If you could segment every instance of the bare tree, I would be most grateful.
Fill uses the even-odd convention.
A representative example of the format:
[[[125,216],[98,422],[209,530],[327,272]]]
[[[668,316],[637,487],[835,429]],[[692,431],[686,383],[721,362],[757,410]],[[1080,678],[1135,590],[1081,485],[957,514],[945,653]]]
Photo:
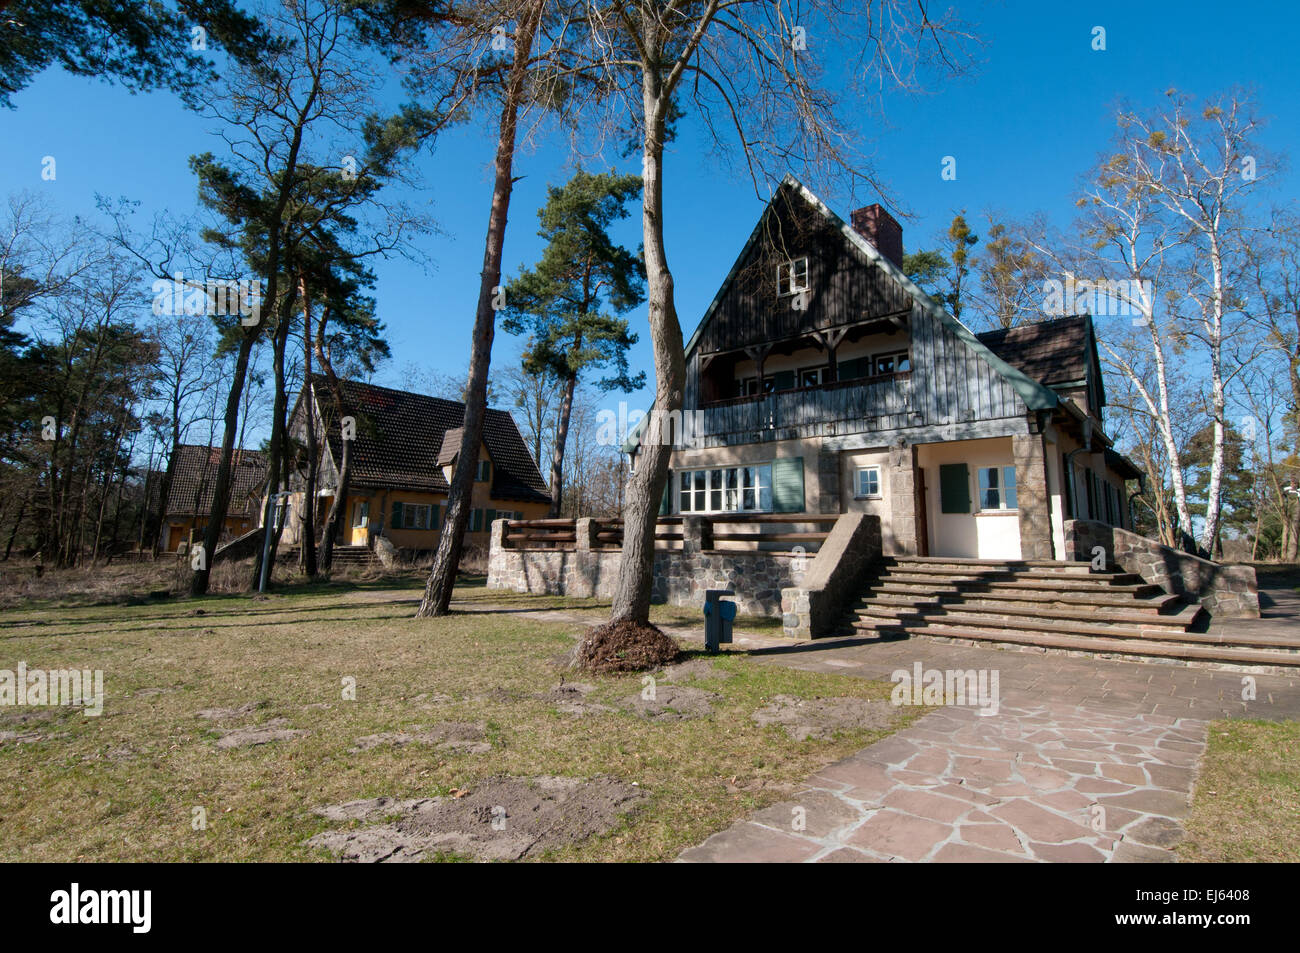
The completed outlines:
[[[643,196],[642,220],[650,334],[656,374],[655,408],[661,416],[681,411],[685,381],[683,343],[664,235],[664,157],[673,124],[691,108],[711,139],[722,148],[733,146],[759,190],[789,167],[804,167],[810,176],[879,186],[864,158],[854,152],[849,116],[866,113],[859,98],[844,110],[825,76],[826,57],[814,52],[838,39],[852,44],[849,67],[861,80],[849,93],[862,93],[869,85],[914,87],[921,71],[933,66],[951,71],[960,61],[951,48],[970,38],[950,12],[934,16],[928,4],[877,0],[858,4],[789,0],[704,0],[696,3],[615,0],[590,7],[591,43],[623,97],[642,156]],[[626,493],[623,556],[610,621],[648,624],[656,514],[667,477],[672,442],[645,434]]]

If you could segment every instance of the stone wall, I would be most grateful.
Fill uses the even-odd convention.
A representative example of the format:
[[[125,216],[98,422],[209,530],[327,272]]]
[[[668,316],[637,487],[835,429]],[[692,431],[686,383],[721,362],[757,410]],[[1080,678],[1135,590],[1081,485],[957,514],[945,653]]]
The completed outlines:
[[[706,589],[732,589],[739,614],[780,616],[783,589],[798,585],[813,561],[811,556],[783,553],[712,550],[706,521],[696,517],[684,517],[682,550],[655,550],[652,602],[702,608]],[[554,550],[509,548],[504,546],[505,520],[494,521],[492,528],[487,587],[525,593],[612,599],[621,563],[621,550],[598,548],[595,539],[596,520],[576,520],[577,543],[573,549]]]
[[[843,514],[835,523],[800,584],[782,590],[783,632],[790,637],[808,639],[832,633],[839,624],[846,607],[859,596],[867,579],[878,567],[882,558],[881,522],[878,516],[856,512]]]
[[[1201,604],[1213,616],[1225,618],[1258,618],[1260,614],[1257,582],[1254,567],[1218,564],[1171,548],[1129,531],[1095,521],[1073,520],[1065,522],[1066,559],[1091,561],[1095,547],[1102,547],[1108,564],[1139,575],[1147,582]]]
[[[1051,534],[1051,516],[1043,437],[1032,434],[1017,434],[1012,437],[1012,447],[1016,473],[1016,490],[1021,550],[1021,558],[1028,560],[1049,560],[1054,558]]]

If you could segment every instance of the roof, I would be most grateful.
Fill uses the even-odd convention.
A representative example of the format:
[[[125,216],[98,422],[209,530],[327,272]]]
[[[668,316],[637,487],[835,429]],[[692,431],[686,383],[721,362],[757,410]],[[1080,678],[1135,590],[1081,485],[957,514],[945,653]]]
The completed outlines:
[[[981,333],[977,337],[998,356],[1030,377],[1050,387],[1082,383],[1087,377],[1089,351],[1093,346],[1090,320],[1087,315],[1076,315]]]
[[[459,449],[465,406],[460,402],[354,381],[341,382],[347,407],[358,419],[351,454],[351,484],[378,489],[401,489],[443,493],[450,492],[443,470],[443,447]],[[552,498],[510,412],[488,408],[485,415],[483,443],[493,463],[490,495],[496,499],[549,503]],[[329,419],[327,434],[330,453],[337,463],[342,457],[341,435],[337,419]],[[332,401],[325,399],[318,401],[321,408],[330,408]],[[319,388],[326,379],[316,375],[312,380]]]
[[[463,436],[463,427],[458,427],[446,431],[443,437],[436,464],[441,467],[453,464],[459,453]]]
[[[166,510],[166,516],[206,514],[211,512],[216,480],[222,448],[199,445],[179,445],[174,454],[175,463]],[[267,463],[265,455],[258,451],[235,449],[232,462],[231,493],[227,515],[238,516],[251,514],[250,499],[261,490],[266,477]]]

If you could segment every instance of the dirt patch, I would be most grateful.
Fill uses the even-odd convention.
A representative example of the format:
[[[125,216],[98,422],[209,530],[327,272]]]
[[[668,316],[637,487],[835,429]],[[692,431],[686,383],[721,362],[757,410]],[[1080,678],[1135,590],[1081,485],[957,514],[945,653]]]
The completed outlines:
[[[588,700],[587,696],[596,689],[596,686],[581,682],[563,682],[546,692],[539,693],[533,697],[553,704],[560,713],[580,717],[593,714],[616,712],[614,707]]]
[[[461,797],[450,796],[404,801],[382,798],[322,808],[315,813],[331,819],[367,820],[397,817],[385,823],[355,829],[323,832],[307,841],[307,846],[327,849],[348,862],[413,862],[432,858],[439,854],[457,854],[480,860],[516,860],[581,841],[614,828],[622,816],[635,809],[643,796],[637,787],[611,778],[580,779],[545,776],[533,778],[489,777]]]
[[[656,685],[651,698],[643,697],[644,691],[623,699],[623,706],[638,715],[653,721],[673,722],[709,715],[713,709],[713,702],[722,697],[717,693],[693,687]]]
[[[232,721],[247,718],[260,709],[266,707],[270,702],[263,700],[262,701],[250,702],[236,708],[219,708],[205,709],[195,712],[195,716],[202,719],[214,721]]]
[[[713,660],[705,658],[695,658],[666,667],[657,677],[662,681],[676,682],[696,678],[700,679],[713,678],[725,679],[733,677],[734,673],[716,668]]]
[[[898,711],[886,701],[848,697],[807,699],[786,695],[777,695],[770,704],[754,712],[753,720],[761,726],[776,725],[782,726],[790,738],[801,741],[811,738],[830,739],[836,731],[859,729],[877,729],[891,727]]]
[[[460,722],[450,721],[438,724],[429,729],[416,728],[410,731],[381,733],[357,738],[351,751],[360,752],[387,745],[400,747],[410,744],[420,744],[438,748],[439,750],[470,754],[480,754],[491,750],[492,746],[486,739],[484,722]]]
[[[278,741],[289,741],[309,733],[305,730],[293,729],[285,727],[288,723],[285,718],[275,718],[266,722],[240,728],[224,730],[222,736],[216,741],[216,747],[223,750],[241,748],[254,747]]]
[[[644,671],[661,667],[677,660],[681,653],[679,644],[654,625],[640,625],[630,622],[615,622],[590,629],[576,647],[573,664],[575,668],[597,673],[610,672]]]
[[[430,706],[448,704],[453,702],[454,698],[450,695],[439,692],[423,692],[413,697],[411,702]]]

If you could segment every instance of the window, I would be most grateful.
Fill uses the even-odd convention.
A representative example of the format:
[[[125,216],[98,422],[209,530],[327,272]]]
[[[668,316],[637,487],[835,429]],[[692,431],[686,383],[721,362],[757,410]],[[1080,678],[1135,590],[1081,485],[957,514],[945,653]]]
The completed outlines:
[[[807,257],[803,257],[782,263],[777,266],[777,275],[778,295],[783,297],[807,290],[809,286],[808,279],[808,261]]]
[[[908,352],[903,351],[887,354],[878,355],[874,359],[873,373],[878,376],[892,374],[910,370],[910,361]]]
[[[471,509],[470,519],[467,532],[482,532],[484,527],[484,509]]]
[[[433,507],[429,504],[415,504],[396,502],[393,508],[392,529],[401,529],[426,530],[433,528]]]
[[[736,380],[736,392],[735,396],[739,397],[755,395],[759,393],[757,377],[750,377]]]
[[[880,498],[880,468],[876,466],[858,468],[856,472],[856,497],[861,498]]]
[[[480,460],[477,465],[476,482],[489,482],[491,479],[491,462],[488,460]]]
[[[368,501],[360,501],[354,505],[353,521],[352,526],[360,528],[368,526]]]
[[[801,388],[816,387],[827,381],[828,377],[828,368],[824,367],[803,368],[799,373],[799,385]]]
[[[1000,467],[983,467],[978,469],[979,489],[979,506],[981,510],[1012,510],[1017,509],[1015,470],[1014,465]]]
[[[678,500],[680,513],[703,513],[743,511],[764,512],[772,509],[772,477],[770,464],[720,468],[678,472]]]

